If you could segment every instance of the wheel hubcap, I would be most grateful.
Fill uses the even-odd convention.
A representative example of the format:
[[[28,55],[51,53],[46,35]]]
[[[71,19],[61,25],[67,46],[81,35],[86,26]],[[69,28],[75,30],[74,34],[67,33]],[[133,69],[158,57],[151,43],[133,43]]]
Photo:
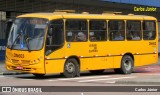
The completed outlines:
[[[124,66],[127,71],[129,71],[131,68],[131,64],[132,64],[130,60],[126,59],[124,62]]]
[[[70,62],[67,64],[66,65],[66,71],[70,73],[73,73],[75,69],[74,63]]]

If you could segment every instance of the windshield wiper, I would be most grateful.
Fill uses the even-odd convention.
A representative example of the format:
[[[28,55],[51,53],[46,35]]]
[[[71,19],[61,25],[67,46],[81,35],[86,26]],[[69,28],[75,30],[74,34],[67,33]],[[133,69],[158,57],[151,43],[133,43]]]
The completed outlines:
[[[30,45],[29,44],[27,35],[24,34],[26,44],[27,44],[28,51],[31,52]]]
[[[11,50],[12,50],[14,45],[17,40],[21,35],[21,33],[18,33],[18,35],[11,46]]]

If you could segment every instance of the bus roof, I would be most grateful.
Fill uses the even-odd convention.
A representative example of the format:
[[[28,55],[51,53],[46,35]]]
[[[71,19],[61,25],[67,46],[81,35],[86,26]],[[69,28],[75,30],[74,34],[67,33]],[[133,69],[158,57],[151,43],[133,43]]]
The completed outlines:
[[[112,14],[95,14],[81,13],[82,14],[74,13],[29,13],[31,14],[26,14],[18,16],[17,18],[26,17],[45,18],[50,20],[63,18],[74,19],[114,19],[125,20],[123,19],[130,20],[156,20],[156,18],[151,16],[141,15],[127,14],[129,15],[122,15],[116,14],[118,15]]]

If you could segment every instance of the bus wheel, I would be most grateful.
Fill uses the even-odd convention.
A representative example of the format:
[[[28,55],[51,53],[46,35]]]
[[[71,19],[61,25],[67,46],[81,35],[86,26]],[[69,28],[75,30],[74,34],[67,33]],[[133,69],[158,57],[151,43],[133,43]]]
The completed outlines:
[[[100,70],[92,70],[88,71],[91,72],[93,74],[100,74],[104,72],[104,69]]]
[[[121,68],[116,70],[116,69],[114,70],[123,74],[128,74],[132,73],[134,65],[134,62],[132,57],[128,55],[127,55],[123,56],[123,57],[121,61]]]
[[[80,76],[80,70],[78,62],[75,58],[71,58],[67,60],[64,66],[64,73],[63,73],[65,77],[70,78],[78,76]]]
[[[33,74],[35,77],[40,78],[44,77],[45,74]]]

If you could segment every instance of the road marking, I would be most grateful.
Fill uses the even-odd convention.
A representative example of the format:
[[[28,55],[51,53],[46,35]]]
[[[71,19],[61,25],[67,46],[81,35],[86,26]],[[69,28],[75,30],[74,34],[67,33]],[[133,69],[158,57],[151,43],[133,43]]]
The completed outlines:
[[[99,78],[103,78],[112,77],[110,76],[96,76],[92,77],[84,77],[72,78],[66,78],[53,80],[46,80],[49,81],[64,81],[75,80],[79,80],[82,79],[80,80],[86,79],[90,79]]]
[[[115,81],[109,81],[104,83],[111,83],[109,84],[116,83],[116,81]]]
[[[159,73],[143,73],[143,75],[160,75]],[[141,73],[140,75],[142,75]]]
[[[46,80],[49,81],[59,81],[57,80]]]
[[[90,82],[97,81],[110,80],[115,80],[122,79],[131,78],[135,78],[135,76],[131,76],[133,77],[123,77],[113,78],[101,79],[97,79],[89,80],[77,81],[80,82]]]
[[[107,78],[112,76],[95,76],[93,77],[83,77],[75,78],[71,78],[59,79],[57,80],[76,80],[83,79],[81,80],[85,79],[89,79],[100,78]]]
[[[159,67],[158,69],[154,68],[148,68],[150,67],[146,68],[143,68],[148,71],[152,71],[159,70]]]

